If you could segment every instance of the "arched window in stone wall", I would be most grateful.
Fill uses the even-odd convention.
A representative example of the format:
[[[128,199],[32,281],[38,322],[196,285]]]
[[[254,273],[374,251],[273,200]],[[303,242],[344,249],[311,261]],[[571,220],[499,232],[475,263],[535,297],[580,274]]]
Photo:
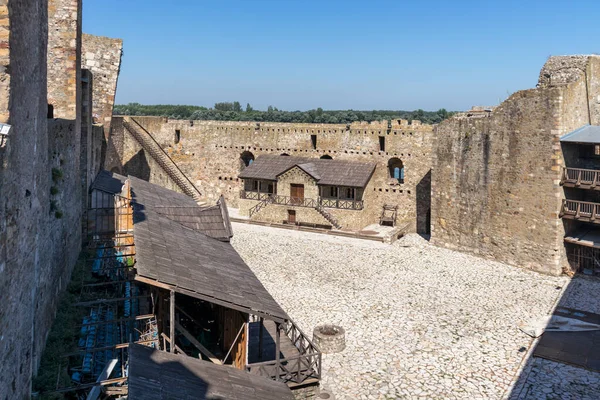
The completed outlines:
[[[253,154],[252,153],[248,151],[244,151],[240,156],[241,164],[242,169],[252,164],[255,158]]]
[[[404,183],[404,179],[405,171],[403,163],[399,158],[394,157],[388,161],[388,165],[389,177],[392,179],[397,180],[398,183]]]
[[[322,156],[321,155],[320,159],[327,159],[331,160],[332,158],[330,155],[326,154]]]
[[[286,153],[282,153],[282,154],[279,155],[281,156],[288,156],[290,155]]]

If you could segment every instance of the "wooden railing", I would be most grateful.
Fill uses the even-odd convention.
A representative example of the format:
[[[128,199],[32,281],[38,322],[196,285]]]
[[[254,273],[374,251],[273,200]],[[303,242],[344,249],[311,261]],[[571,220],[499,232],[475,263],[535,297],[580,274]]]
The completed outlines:
[[[573,219],[583,219],[592,222],[600,223],[600,203],[587,202],[574,200],[570,200],[564,199],[561,208],[560,217],[565,217]]]
[[[250,191],[240,190],[240,199],[258,200],[262,201],[271,198],[273,204],[315,208],[319,206],[327,208],[333,208],[353,210],[362,210],[364,207],[364,202],[361,200],[350,200],[318,197],[317,199],[300,197],[295,197]]]
[[[268,204],[272,203],[273,199],[271,196],[269,196],[263,199],[249,210],[249,216],[250,218],[268,205]]]
[[[600,170],[583,169],[575,168],[568,168],[564,167],[563,170],[563,175],[561,181],[562,184],[568,184],[576,186],[589,186],[590,188],[594,188],[600,184]]]
[[[269,193],[262,193],[254,191],[247,191],[241,190],[240,193],[240,198],[242,199],[257,200],[263,200],[268,198],[273,195]]]
[[[313,208],[317,206],[317,200],[310,198],[298,197],[294,197],[278,195],[273,195],[273,204],[294,206],[299,207],[309,207]]]
[[[245,369],[251,373],[260,375],[278,381],[282,381],[288,385],[301,384],[309,380],[320,380],[322,365],[321,353],[318,349],[312,342],[294,323],[290,321],[281,328],[298,350],[300,354],[298,355],[277,360],[248,364]]]
[[[319,202],[322,207],[334,208],[354,210],[362,210],[364,206],[364,202],[361,200],[335,199],[337,198],[326,198],[320,197]]]

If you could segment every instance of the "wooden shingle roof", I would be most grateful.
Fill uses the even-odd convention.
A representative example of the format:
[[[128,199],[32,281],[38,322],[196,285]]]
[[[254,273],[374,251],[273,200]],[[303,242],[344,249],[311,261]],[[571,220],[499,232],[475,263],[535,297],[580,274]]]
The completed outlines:
[[[134,215],[134,237],[136,249],[136,262],[135,266],[138,276],[168,285],[178,292],[227,307],[278,321],[289,320],[288,316],[268,292],[230,243],[214,239],[201,231],[189,226],[195,224],[186,220],[185,207],[180,207],[186,200],[161,187],[151,188],[152,184],[131,177],[131,186]],[[159,205],[168,204],[168,213]]]
[[[229,240],[233,234],[224,198],[220,198],[216,205],[212,206],[204,207],[199,206],[192,198],[184,194],[176,192],[134,177],[130,177],[132,196],[132,201],[146,208],[150,207],[156,212],[166,217],[183,225],[203,233],[211,237],[221,240]]]
[[[98,190],[106,193],[113,194],[120,194],[127,178],[127,177],[114,173],[104,170],[100,170],[93,182],[90,190]]]
[[[365,187],[369,181],[375,169],[376,164],[342,160],[321,159],[302,157],[284,156],[266,155],[262,155],[257,158],[239,174],[239,178],[244,179],[254,179],[276,181],[278,176],[296,166],[302,169],[314,178],[319,185],[360,187]]]
[[[159,400],[175,399],[188,400],[218,399],[223,400],[290,400],[294,399],[292,392],[284,383],[275,381],[229,366],[217,365],[209,362],[179,354],[173,354],[132,343],[129,347],[129,363],[128,394],[130,399]]]

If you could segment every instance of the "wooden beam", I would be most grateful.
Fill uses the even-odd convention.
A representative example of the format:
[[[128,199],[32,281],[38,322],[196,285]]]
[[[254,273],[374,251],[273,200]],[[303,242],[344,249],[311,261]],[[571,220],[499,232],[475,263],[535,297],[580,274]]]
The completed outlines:
[[[259,354],[258,359],[262,361],[263,355],[262,353],[263,349],[263,344],[264,324],[264,318],[260,317],[259,328],[259,339],[258,350]]]
[[[119,359],[111,359],[105,366],[103,370],[97,379],[97,384],[108,379],[117,363]],[[92,389],[88,394],[86,400],[97,400],[101,393],[101,389],[99,385],[92,388]]]
[[[278,381],[280,380],[280,328],[280,324],[276,322],[275,324],[276,326],[276,373],[275,380]]]
[[[147,315],[142,315],[134,317],[124,318],[106,321],[100,321],[88,323],[77,325],[77,327],[89,326],[96,325],[103,325],[111,323],[118,323],[128,321],[133,321],[149,319],[155,317],[154,314],[145,314]]]
[[[96,348],[84,349],[69,353],[62,355],[62,357],[66,357],[75,356],[82,354],[94,352],[99,351],[115,349],[120,349],[129,347],[130,343],[121,343],[116,345],[99,347]],[[152,339],[150,340],[138,341],[133,343],[139,344],[143,344],[158,343],[158,339]]]
[[[134,280],[153,286],[155,286],[163,289],[170,290],[174,289],[174,287],[170,285],[159,282],[155,280],[143,277],[136,274]]]
[[[72,305],[77,306],[86,306],[105,303],[116,302],[136,299],[139,298],[144,298],[151,297],[148,295],[140,295],[136,296],[124,297],[116,298],[104,299],[82,302],[75,303]]]
[[[87,389],[96,386],[103,386],[115,384],[120,383],[127,381],[128,377],[124,377],[120,378],[116,378],[110,379],[104,381],[85,384],[83,384],[71,387],[59,389],[51,391],[39,393],[42,394],[57,393],[61,393],[79,390],[83,389]]]
[[[176,328],[196,347],[200,350],[200,352],[209,358],[213,363],[221,365],[223,364],[218,358],[207,349],[190,333],[177,322],[175,322]]]
[[[170,335],[169,335],[171,340],[170,351],[171,353],[175,353],[175,291],[171,289],[170,294]]]

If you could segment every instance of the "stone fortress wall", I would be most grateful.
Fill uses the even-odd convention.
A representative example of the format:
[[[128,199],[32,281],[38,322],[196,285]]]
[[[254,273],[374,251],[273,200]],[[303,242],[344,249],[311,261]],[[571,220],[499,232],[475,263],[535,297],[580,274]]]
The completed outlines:
[[[103,140],[102,127],[91,124],[93,76],[84,77],[81,64],[81,0],[0,0],[0,122],[12,125],[8,138],[0,137],[0,303],[0,322],[2,329],[0,336],[0,399],[30,398],[32,376],[36,373],[56,309],[59,296],[66,286],[81,249],[82,235],[82,218],[87,188],[103,162],[101,155]],[[115,87],[102,89],[103,82],[99,82],[100,90],[115,91]]]
[[[600,57],[592,56],[550,57],[542,69],[537,88],[517,92],[491,111],[476,110],[454,116],[436,127],[436,144],[432,174],[432,242],[437,245],[472,253],[503,262],[551,274],[558,274],[568,266],[563,242],[564,230],[563,223],[558,217],[561,201],[564,196],[559,180],[564,162],[559,137],[584,125],[600,123]]]
[[[378,222],[382,203],[398,204],[398,222],[410,222],[410,230],[427,231],[427,211],[429,207],[430,190],[429,185],[433,139],[433,127],[415,121],[411,124],[404,120],[365,123],[341,124],[306,124],[172,120],[162,117],[132,117],[144,127],[187,175],[209,201],[215,201],[222,193],[230,206],[238,206],[240,191],[243,187],[242,181],[237,178],[243,165],[240,158],[242,153],[248,151],[257,157],[263,154],[284,154],[318,158],[327,155],[335,159],[374,162],[377,166],[364,197],[365,211],[353,211],[339,210],[348,221],[358,219],[357,225]],[[152,166],[151,158],[123,127],[123,117],[114,117],[109,147],[113,150],[106,157],[107,169],[144,178],[171,188],[175,186],[164,173],[161,178]],[[395,157],[402,161],[405,168],[405,179],[403,184],[395,184],[389,176],[388,161]],[[311,135],[316,135],[316,147],[311,140]],[[380,141],[384,141],[384,151],[380,150]],[[175,137],[179,131],[179,143]]]

